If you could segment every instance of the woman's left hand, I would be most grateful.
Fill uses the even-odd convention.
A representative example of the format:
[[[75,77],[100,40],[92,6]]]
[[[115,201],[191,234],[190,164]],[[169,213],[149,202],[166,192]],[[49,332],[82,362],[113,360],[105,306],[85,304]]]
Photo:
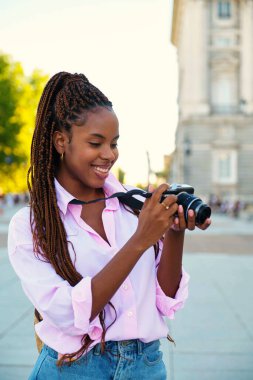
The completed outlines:
[[[189,210],[188,213],[188,221],[186,222],[184,215],[183,206],[179,204],[178,209],[178,215],[175,217],[174,222],[170,229],[174,230],[175,231],[183,231],[186,229],[190,230],[194,230],[196,226],[196,225],[195,218],[195,214],[193,210]],[[202,230],[206,230],[211,224],[211,219],[207,218],[203,224],[197,226],[199,228]]]

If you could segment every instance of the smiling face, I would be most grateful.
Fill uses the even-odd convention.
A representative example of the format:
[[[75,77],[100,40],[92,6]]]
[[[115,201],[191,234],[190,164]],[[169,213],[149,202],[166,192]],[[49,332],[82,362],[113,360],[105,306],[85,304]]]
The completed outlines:
[[[85,124],[81,126],[72,125],[71,129],[71,133],[58,131],[54,132],[54,145],[58,153],[63,155],[58,172],[56,177],[63,187],[77,198],[87,200],[91,199],[99,193],[99,191],[103,186],[111,168],[118,158],[118,153],[117,142],[119,135],[119,130],[118,120],[114,112],[105,108],[99,107],[95,111],[89,112]]]

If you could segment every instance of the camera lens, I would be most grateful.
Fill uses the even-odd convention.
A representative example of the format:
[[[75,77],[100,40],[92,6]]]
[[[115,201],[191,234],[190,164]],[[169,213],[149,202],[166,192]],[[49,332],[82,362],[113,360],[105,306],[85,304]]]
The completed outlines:
[[[195,213],[195,220],[196,224],[203,224],[207,218],[211,217],[211,208],[206,204],[199,198],[191,194],[190,194],[183,192],[179,194],[178,193],[178,198],[177,203],[183,206],[184,213],[186,222],[188,218],[188,212],[191,208]]]

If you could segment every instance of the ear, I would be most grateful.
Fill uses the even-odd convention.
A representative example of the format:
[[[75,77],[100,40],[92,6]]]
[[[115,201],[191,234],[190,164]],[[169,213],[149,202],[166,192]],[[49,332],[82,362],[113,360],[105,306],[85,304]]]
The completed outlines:
[[[53,137],[53,143],[56,150],[60,155],[64,153],[65,151],[65,147],[68,140],[67,134],[58,130],[54,132]]]

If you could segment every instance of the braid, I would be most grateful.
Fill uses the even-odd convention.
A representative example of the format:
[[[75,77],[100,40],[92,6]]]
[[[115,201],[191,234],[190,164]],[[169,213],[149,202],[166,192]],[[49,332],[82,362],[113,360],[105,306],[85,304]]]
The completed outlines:
[[[36,118],[36,123],[31,146],[31,163],[28,171],[27,180],[30,197],[30,221],[32,230],[35,255],[40,259],[50,263],[58,274],[73,287],[82,279],[82,275],[77,271],[69,254],[67,236],[57,203],[54,179],[59,162],[59,155],[53,145],[53,137],[54,131],[60,128],[70,132],[72,124],[81,125],[85,123],[88,111],[93,111],[98,107],[112,108],[112,104],[102,92],[89,82],[83,74],[72,74],[65,72],[60,72],[52,77],[47,84],[42,94],[38,107]],[[79,358],[88,348],[92,341],[86,333],[82,339],[82,346],[77,352],[64,355],[58,362],[58,365],[62,365],[65,359]],[[99,317],[103,330],[101,342],[103,350],[105,342],[105,333],[110,326],[105,327],[105,311],[101,310]]]

